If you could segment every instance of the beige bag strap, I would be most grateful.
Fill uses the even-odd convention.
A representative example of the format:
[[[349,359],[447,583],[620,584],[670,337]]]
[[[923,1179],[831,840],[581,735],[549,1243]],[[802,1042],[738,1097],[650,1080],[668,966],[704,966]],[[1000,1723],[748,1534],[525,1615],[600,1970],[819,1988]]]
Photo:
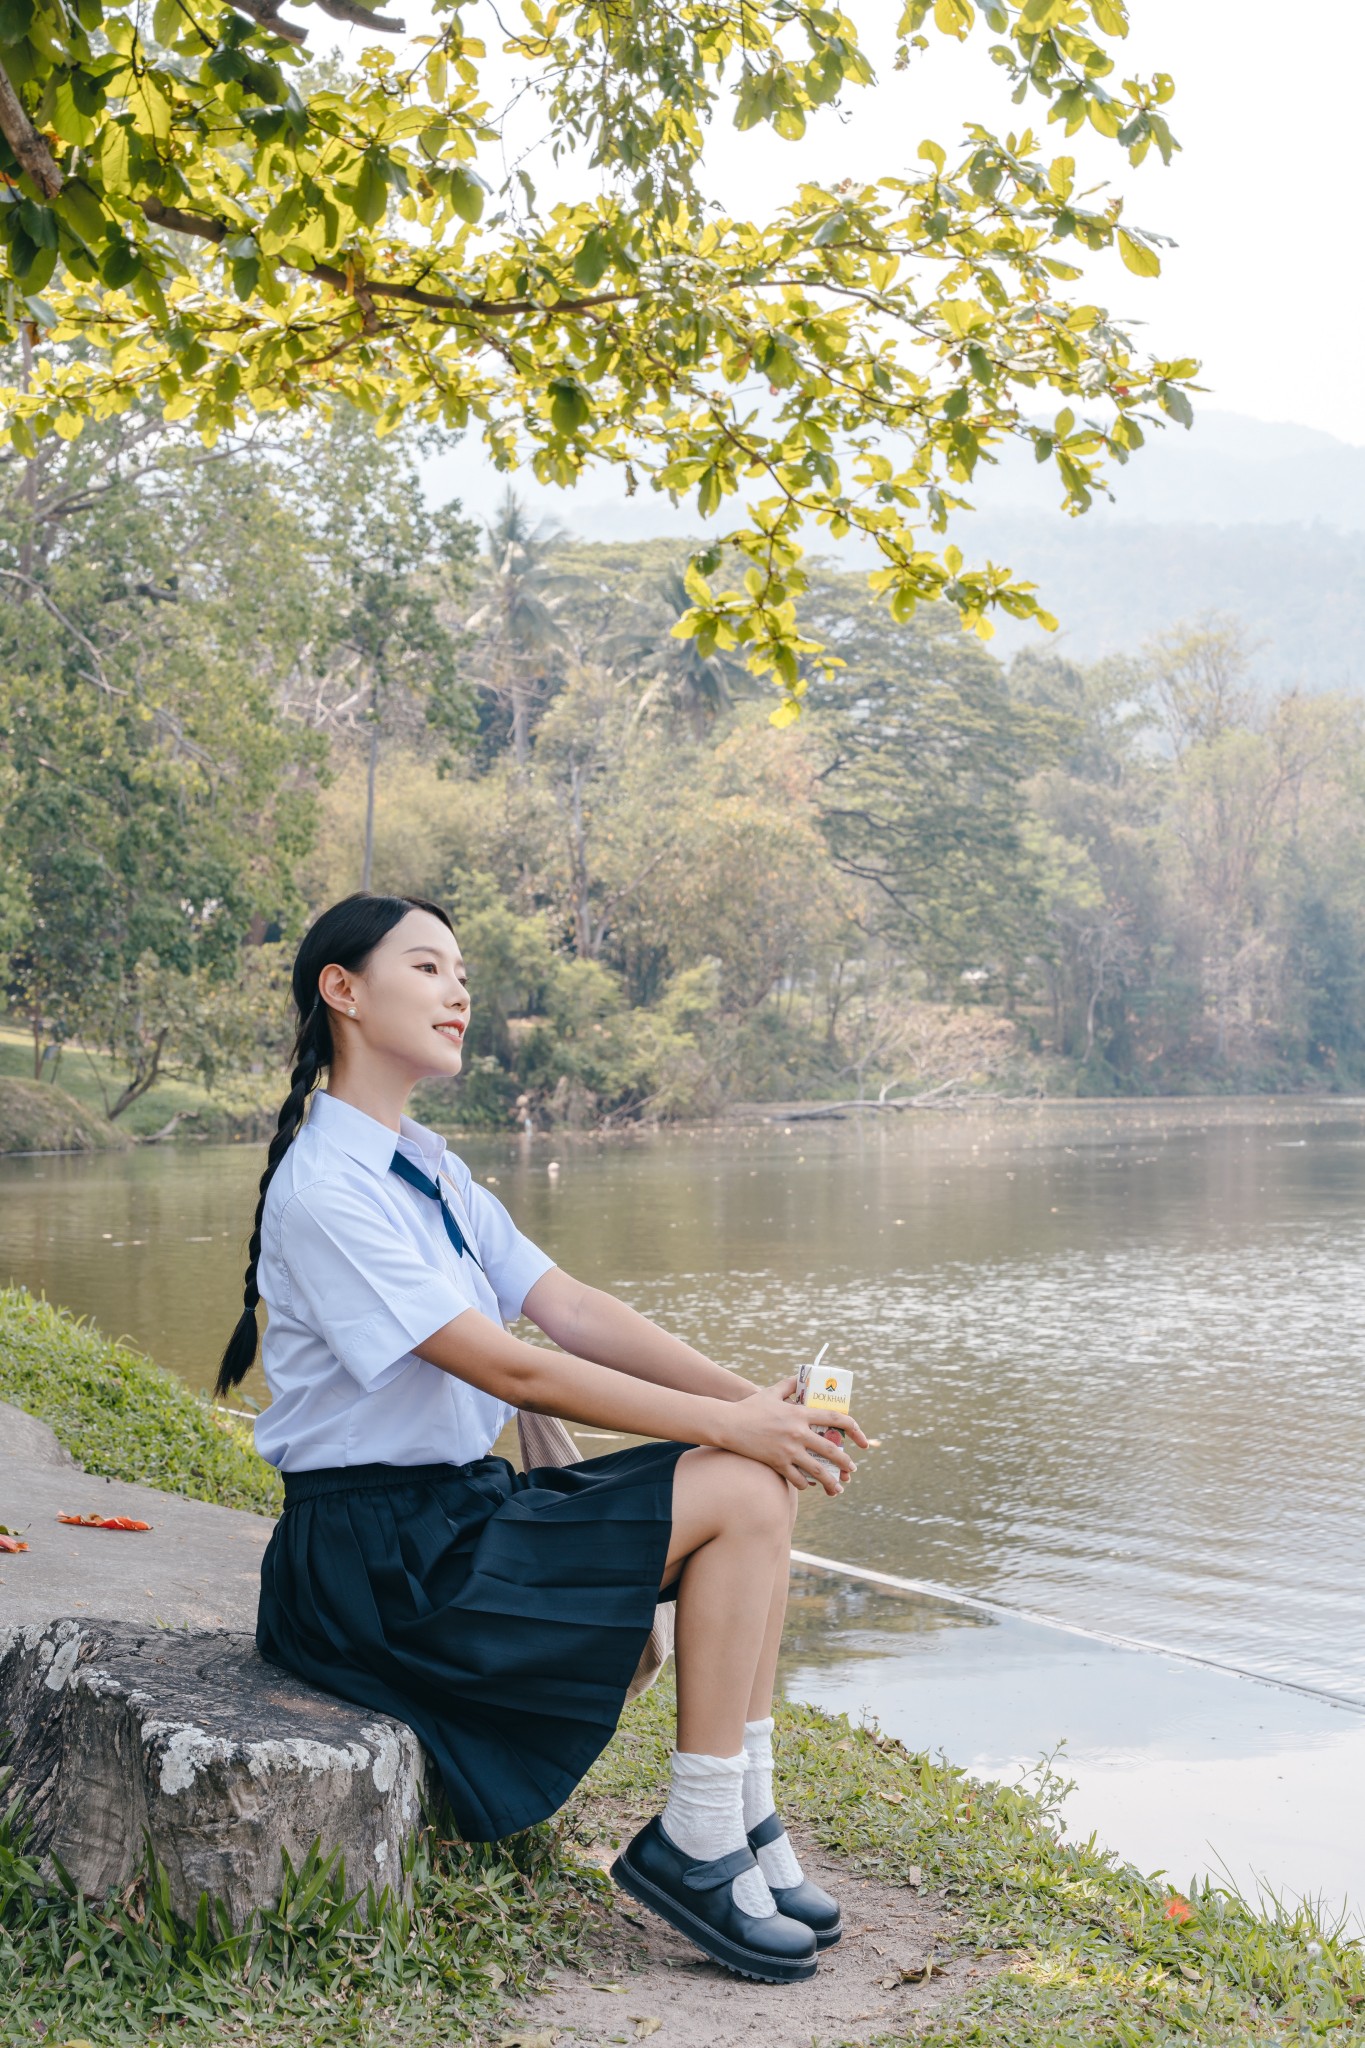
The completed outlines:
[[[517,1429],[523,1471],[539,1466],[561,1468],[582,1461],[573,1438],[563,1422],[551,1416],[518,1410]],[[674,1648],[675,1609],[672,1602],[656,1605],[654,1622],[626,1696],[628,1700],[637,1697],[654,1683]]]

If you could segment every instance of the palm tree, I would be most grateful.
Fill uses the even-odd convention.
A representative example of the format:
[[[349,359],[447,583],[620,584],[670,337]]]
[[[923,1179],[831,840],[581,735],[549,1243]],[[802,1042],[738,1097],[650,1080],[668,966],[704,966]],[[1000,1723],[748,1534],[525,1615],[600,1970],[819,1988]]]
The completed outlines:
[[[486,546],[479,570],[480,601],[465,625],[479,640],[478,658],[483,672],[474,679],[509,710],[511,750],[517,766],[524,766],[528,757],[534,707],[544,691],[553,657],[565,647],[566,635],[557,614],[576,578],[555,572],[552,556],[564,537],[561,529],[531,524],[526,508],[509,487],[496,518],[486,526]]]
[[[717,648],[709,655],[702,655],[697,639],[674,639],[671,629],[692,606],[681,569],[668,568],[638,603],[638,618],[611,639],[607,652],[614,666],[632,665],[648,682],[636,711],[641,718],[661,708],[684,721],[694,739],[702,740],[708,727],[740,697],[754,693],[755,680],[738,653]]]

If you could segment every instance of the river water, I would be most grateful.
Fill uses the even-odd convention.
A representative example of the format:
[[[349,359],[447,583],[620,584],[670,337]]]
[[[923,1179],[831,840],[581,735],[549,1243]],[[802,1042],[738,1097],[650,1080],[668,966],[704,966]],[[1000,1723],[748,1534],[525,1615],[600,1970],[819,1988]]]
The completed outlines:
[[[478,1140],[464,1150],[528,1231],[571,1272],[615,1290],[727,1363],[774,1378],[829,1339],[832,1359],[855,1372],[855,1412],[880,1443],[843,1499],[806,1501],[798,1541],[806,1550],[1042,1612],[1079,1626],[1137,1636],[1365,1702],[1365,1275],[1365,1103],[1087,1105],[652,1136],[622,1142]],[[95,1157],[0,1161],[0,1273],[125,1334],[197,1388],[206,1388],[236,1307],[261,1148],[190,1146]]]

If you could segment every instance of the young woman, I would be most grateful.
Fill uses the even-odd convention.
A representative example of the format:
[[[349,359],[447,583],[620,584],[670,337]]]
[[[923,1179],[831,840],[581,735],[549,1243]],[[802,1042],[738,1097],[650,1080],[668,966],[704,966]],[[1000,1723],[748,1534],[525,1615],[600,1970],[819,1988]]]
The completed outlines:
[[[555,1812],[610,1739],[661,1596],[676,1596],[678,1724],[668,1803],[618,1857],[615,1880],[731,1970],[773,1982],[808,1977],[841,1930],[837,1904],[805,1878],[772,1802],[771,1705],[797,1491],[822,1479],[817,1455],[851,1476],[854,1464],[788,1400],[794,1382],[760,1390],[664,1332],[612,1296],[572,1279],[531,1243],[439,1137],[401,1113],[415,1082],[459,1073],[471,1004],[463,960],[445,912],[418,899],[357,894],[331,907],[308,931],[292,972],[298,1026],[291,1083],[261,1182],[240,1319],[222,1357],[219,1394],[241,1381],[257,1353],[256,1303],[269,1309],[262,1363],[273,1401],[255,1425],[259,1451],[284,1473],[285,1508],[263,1559],[257,1642],[262,1655],[315,1685],[408,1722],[435,1760],[459,1826],[469,1839],[499,1839]],[[658,1440],[569,1467],[518,1472],[489,1449],[518,1407]],[[503,1327],[524,1313],[559,1349],[533,1346]]]

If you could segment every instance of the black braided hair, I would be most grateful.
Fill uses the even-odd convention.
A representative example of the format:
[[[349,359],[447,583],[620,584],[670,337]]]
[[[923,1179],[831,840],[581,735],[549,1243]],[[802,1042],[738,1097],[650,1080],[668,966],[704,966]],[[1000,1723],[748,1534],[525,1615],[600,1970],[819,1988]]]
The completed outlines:
[[[323,968],[332,963],[351,971],[362,969],[376,946],[412,909],[426,910],[451,928],[448,914],[435,903],[414,897],[378,895],[360,892],[337,902],[318,917],[302,940],[292,971],[291,992],[299,1022],[293,1047],[290,1090],[281,1108],[261,1178],[244,1283],[244,1308],[222,1355],[214,1392],[221,1398],[242,1381],[255,1359],[258,1341],[256,1309],[260,1299],[257,1276],[265,1198],[275,1171],[301,1128],[308,1100],[333,1058],[331,1011],[320,995],[319,982]]]

